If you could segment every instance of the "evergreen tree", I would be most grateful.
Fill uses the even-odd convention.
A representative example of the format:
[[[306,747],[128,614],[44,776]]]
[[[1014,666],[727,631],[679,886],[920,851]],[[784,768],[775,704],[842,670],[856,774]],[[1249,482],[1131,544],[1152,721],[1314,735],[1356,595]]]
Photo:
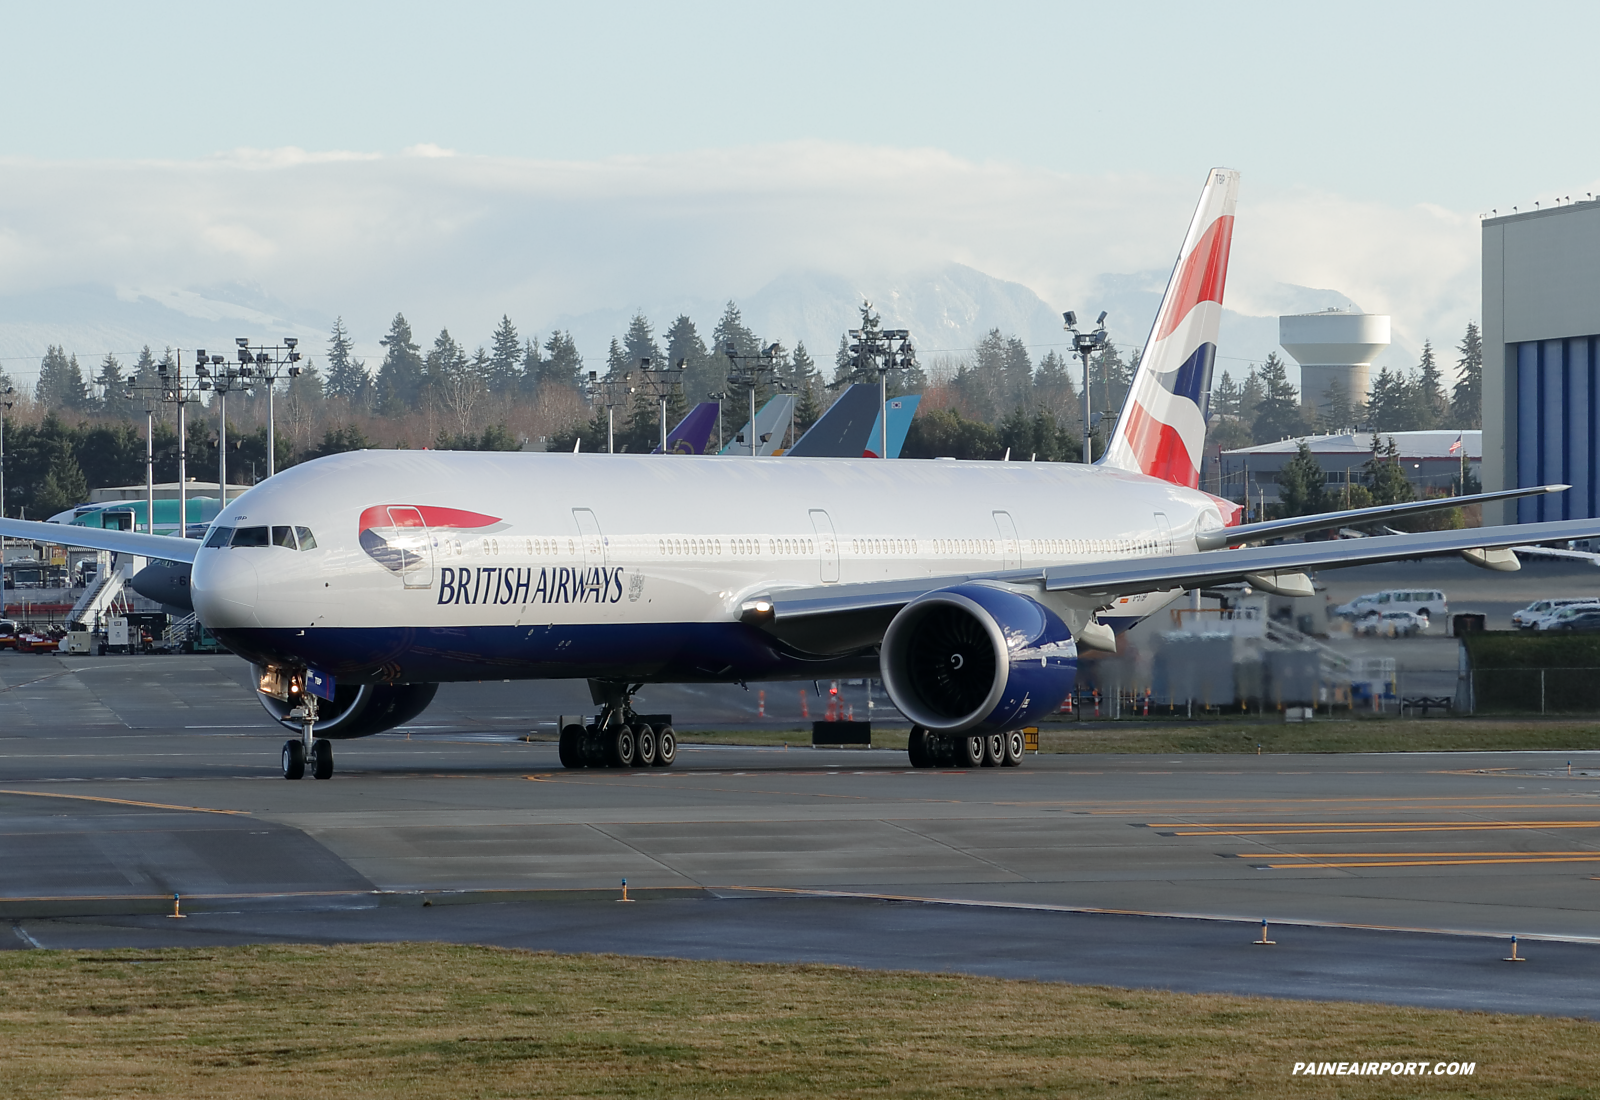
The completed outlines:
[[[446,329],[442,329],[424,361],[428,400],[440,402],[454,419],[458,432],[466,432],[471,428],[474,414],[486,395],[485,374],[488,368],[488,354],[480,348],[475,358],[469,359],[463,348],[456,342]]]
[[[1384,366],[1372,380],[1367,403],[1367,420],[1375,431],[1388,432],[1410,430],[1416,427],[1417,404],[1412,385],[1405,377]]]
[[[1000,458],[1004,452],[997,429],[985,422],[964,417],[956,409],[942,409],[914,418],[901,453],[903,458],[919,458],[928,459],[945,457],[972,460],[992,460]]]
[[[1210,412],[1215,416],[1241,416],[1241,391],[1239,386],[1233,381],[1229,372],[1224,369],[1220,380],[1212,393]]]
[[[855,370],[854,358],[850,350],[850,341],[847,334],[841,334],[839,345],[836,351],[834,375],[830,385],[834,387],[840,387],[848,383],[851,379]]]
[[[1034,376],[1033,364],[1026,345],[1016,336],[1012,336],[1005,341],[1002,369],[1003,389],[1006,402],[1010,407],[1020,409],[1032,404]]]
[[[307,459],[371,448],[372,444],[357,425],[339,425],[325,429],[323,439],[320,445],[307,451]]]
[[[821,395],[823,384],[815,363],[807,351],[803,342],[797,343],[790,365],[788,380],[796,395],[795,423],[798,431],[802,433],[819,419],[825,410]]]
[[[1308,515],[1327,510],[1324,473],[1305,442],[1301,441],[1297,446],[1297,454],[1283,466],[1277,477],[1283,514],[1288,517]]]
[[[1245,424],[1253,424],[1265,395],[1265,388],[1258,370],[1253,364],[1241,386],[1238,415]]]
[[[334,324],[329,340],[327,356],[328,370],[324,385],[327,395],[346,399],[356,406],[364,406],[371,398],[372,382],[362,361],[353,356],[353,343],[340,316]]]
[[[632,318],[623,339],[623,349],[632,370],[638,370],[643,359],[649,359],[653,367],[658,368],[666,365],[660,348],[654,338],[653,327],[643,313],[639,312]]]
[[[1481,334],[1475,322],[1469,321],[1462,341],[1458,347],[1460,357],[1457,362],[1458,376],[1452,392],[1450,409],[1453,426],[1460,428],[1482,428],[1482,386],[1483,358]]]
[[[538,386],[564,386],[578,390],[583,380],[583,361],[570,332],[553,332],[544,345],[548,357],[539,364]]]
[[[536,396],[544,368],[544,363],[538,339],[529,338],[525,340],[521,362],[521,370],[520,387],[525,396],[532,398]]]
[[[1363,468],[1363,479],[1371,496],[1371,502],[1376,505],[1408,502],[1415,498],[1413,487],[1405,476],[1399,457],[1397,445],[1392,435],[1388,437],[1386,445],[1375,430],[1371,444],[1372,456]]]
[[[1411,403],[1414,409],[1413,418],[1416,428],[1424,430],[1438,427],[1448,407],[1442,384],[1442,376],[1430,341],[1425,341],[1418,368],[1411,381]]]
[[[501,322],[493,334],[485,374],[485,381],[491,393],[498,395],[513,395],[517,390],[521,382],[524,351],[519,334],[507,315],[503,314]]]
[[[1319,412],[1319,427],[1327,433],[1347,428],[1354,424],[1356,415],[1345,385],[1336,380],[1325,390]]]
[[[683,388],[687,401],[694,402],[704,400],[708,394],[724,389],[726,371],[715,363],[696,327],[688,316],[680,314],[665,333],[667,361],[674,366],[681,361],[685,364]]]
[[[113,353],[106,353],[93,383],[101,389],[100,404],[107,413],[119,417],[125,417],[128,413],[128,403],[123,396],[127,383],[121,364]],[[6,388],[0,384],[0,390]]]
[[[388,417],[400,417],[415,409],[422,398],[425,381],[425,370],[419,346],[414,343],[411,327],[402,314],[396,313],[389,332],[380,342],[388,350],[379,369],[375,385],[378,413]]]
[[[78,411],[88,403],[88,389],[75,355],[69,358],[61,347],[51,344],[41,362],[41,368],[35,391],[36,400],[47,408]]]
[[[137,402],[152,398],[158,392],[160,387],[156,361],[149,345],[144,345],[132,369],[130,384],[136,395]]]
[[[85,502],[89,494],[89,488],[69,442],[63,438],[58,444],[43,481],[34,495],[34,506],[37,510],[36,518],[44,519]]]
[[[625,349],[617,338],[613,337],[608,348],[607,361],[606,379],[612,381],[620,381],[630,374],[633,366]]]
[[[756,355],[761,349],[760,342],[753,331],[744,324],[741,313],[734,302],[729,300],[723,315],[714,329],[712,339],[712,354],[722,359],[725,366],[727,349],[731,344],[739,355]]]
[[[1081,424],[1081,406],[1074,381],[1074,364],[1052,348],[1041,359],[1034,376],[1032,404],[1052,415],[1058,423],[1075,427]]]
[[[1258,444],[1309,433],[1310,417],[1300,403],[1296,389],[1287,377],[1286,364],[1273,351],[1261,366],[1259,376],[1262,394],[1252,426],[1253,437]]]

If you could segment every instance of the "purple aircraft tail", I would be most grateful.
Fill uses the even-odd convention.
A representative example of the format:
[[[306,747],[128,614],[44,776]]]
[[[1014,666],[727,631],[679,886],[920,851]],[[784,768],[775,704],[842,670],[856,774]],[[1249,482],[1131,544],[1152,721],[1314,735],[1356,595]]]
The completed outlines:
[[[717,402],[702,402],[689,412],[684,418],[669,434],[667,440],[667,452],[673,454],[705,454],[711,433],[715,426],[719,408]],[[662,453],[658,445],[651,453]]]

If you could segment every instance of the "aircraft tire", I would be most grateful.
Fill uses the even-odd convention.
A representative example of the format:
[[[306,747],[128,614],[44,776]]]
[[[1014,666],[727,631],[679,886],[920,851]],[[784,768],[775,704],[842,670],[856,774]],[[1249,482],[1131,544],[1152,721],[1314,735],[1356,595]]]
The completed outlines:
[[[309,761],[309,767],[314,778],[318,780],[325,780],[331,778],[334,772],[334,762],[331,742],[326,739],[317,739],[313,743]]]
[[[985,759],[987,738],[982,735],[958,736],[957,751],[958,756],[957,765],[966,768],[975,768],[983,766]]]
[[[584,749],[584,728],[575,724],[569,724],[560,731],[559,740],[559,756],[562,766],[569,769],[584,768],[586,764]]]
[[[606,729],[604,736],[605,749],[609,766],[616,768],[628,768],[634,765],[637,749],[634,730],[625,723]]]
[[[1006,750],[1005,733],[991,733],[984,738],[984,757],[982,767],[997,767],[1003,764]]]
[[[298,780],[303,778],[306,770],[306,762],[304,748],[302,741],[298,739],[292,739],[285,742],[282,751],[282,769],[284,778],[290,780]]]
[[[674,729],[670,725],[662,727],[656,731],[656,754],[654,766],[659,767],[670,767],[675,763],[676,755],[676,737]]]
[[[908,755],[911,766],[918,769],[933,767],[935,763],[934,756],[930,749],[930,735],[922,726],[913,726],[908,737]]]
[[[636,747],[634,766],[643,768],[654,766],[657,753],[657,744],[655,731],[648,724],[640,723],[634,727],[634,734]]]
[[[1022,730],[1012,730],[1005,735],[1005,752],[1002,764],[1007,767],[1018,767],[1022,762],[1026,746],[1026,739]]]
[[[585,732],[582,744],[582,756],[586,767],[596,768],[609,766],[608,755],[605,747],[603,733],[592,724],[585,727]]]

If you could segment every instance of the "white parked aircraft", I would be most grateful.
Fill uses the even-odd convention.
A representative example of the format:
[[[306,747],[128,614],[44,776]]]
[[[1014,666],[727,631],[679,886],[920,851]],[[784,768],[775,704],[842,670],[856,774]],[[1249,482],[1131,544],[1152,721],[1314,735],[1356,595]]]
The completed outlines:
[[[1211,171],[1106,456],[1093,466],[1035,463],[374,450],[331,456],[288,469],[227,505],[201,541],[0,519],[5,534],[191,562],[193,608],[224,645],[256,665],[264,705],[301,735],[283,746],[285,776],[332,775],[331,738],[364,736],[401,724],[423,711],[441,682],[507,678],[589,678],[600,715],[561,731],[561,758],[569,766],[671,764],[676,740],[632,711],[631,695],[644,683],[880,675],[893,702],[914,725],[909,747],[914,763],[1013,764],[1021,760],[1021,726],[1056,708],[1073,688],[1079,647],[1113,647],[1115,630],[1194,587],[1244,580],[1270,591],[1309,594],[1304,569],[1459,553],[1488,568],[1516,569],[1507,545],[1600,535],[1600,519],[1269,546],[1247,543],[1461,503],[1433,501],[1238,526],[1239,506],[1196,489],[1237,189],[1237,172]],[[1547,486],[1461,499],[1486,500],[1565,488]]]

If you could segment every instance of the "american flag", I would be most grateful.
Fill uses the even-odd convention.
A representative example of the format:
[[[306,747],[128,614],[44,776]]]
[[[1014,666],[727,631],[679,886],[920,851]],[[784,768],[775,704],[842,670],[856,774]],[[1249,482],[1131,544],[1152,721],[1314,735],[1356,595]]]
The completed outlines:
[[[1458,437],[1456,441],[1453,442],[1449,448],[1449,453],[1453,455],[1460,451],[1463,445],[1462,433],[1458,433]]]

